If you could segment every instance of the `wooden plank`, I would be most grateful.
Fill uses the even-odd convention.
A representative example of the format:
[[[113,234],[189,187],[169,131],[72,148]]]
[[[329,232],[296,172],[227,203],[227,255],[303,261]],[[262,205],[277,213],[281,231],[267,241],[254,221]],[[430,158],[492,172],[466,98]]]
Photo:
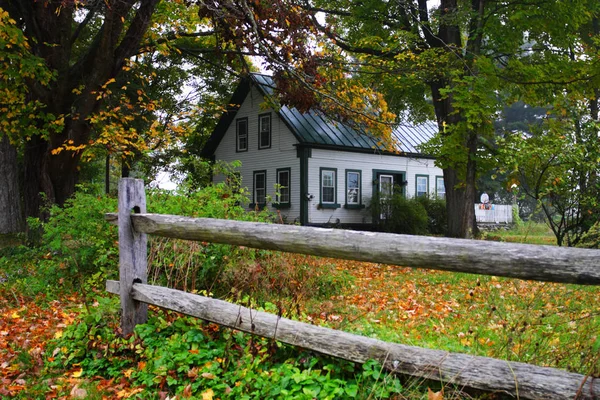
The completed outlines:
[[[118,214],[119,236],[120,292],[122,314],[121,321],[122,335],[131,334],[136,324],[145,323],[147,319],[147,304],[136,301],[130,294],[134,282],[147,283],[147,237],[146,233],[135,230],[131,220],[132,213],[146,213],[146,202],[143,179],[122,178],[119,183]]]
[[[222,243],[336,258],[414,267],[543,281],[589,285],[600,285],[600,250],[519,244],[474,240],[405,235],[285,225],[152,214],[142,214],[132,216],[135,229],[150,234],[175,238]]]
[[[578,399],[597,399],[600,392],[600,380],[556,369],[469,355],[391,343],[291,320],[226,302],[163,287],[135,284],[131,295],[137,300],[196,317],[231,328],[269,338],[329,355],[360,363],[370,359],[378,360],[390,371],[488,391],[509,393],[523,399],[574,399],[579,389],[582,393]],[[118,282],[107,281],[107,291],[119,294]]]

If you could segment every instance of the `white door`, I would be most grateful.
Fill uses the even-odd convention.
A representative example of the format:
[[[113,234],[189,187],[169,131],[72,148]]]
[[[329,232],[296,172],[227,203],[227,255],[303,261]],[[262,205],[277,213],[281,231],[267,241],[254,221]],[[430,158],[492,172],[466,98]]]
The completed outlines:
[[[390,206],[389,201],[393,195],[394,175],[382,174],[379,177],[379,189],[381,205],[381,212],[380,219],[386,219],[390,214]]]

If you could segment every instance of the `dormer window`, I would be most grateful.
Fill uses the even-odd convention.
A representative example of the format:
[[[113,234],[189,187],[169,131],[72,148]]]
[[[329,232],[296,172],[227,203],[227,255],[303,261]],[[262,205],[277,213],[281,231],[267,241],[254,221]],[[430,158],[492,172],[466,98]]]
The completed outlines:
[[[258,144],[259,142],[258,149],[266,149],[271,147],[271,114],[269,113],[267,114],[263,114],[259,115],[259,121]]]
[[[236,120],[236,152],[244,152],[248,150],[248,118],[241,118]]]

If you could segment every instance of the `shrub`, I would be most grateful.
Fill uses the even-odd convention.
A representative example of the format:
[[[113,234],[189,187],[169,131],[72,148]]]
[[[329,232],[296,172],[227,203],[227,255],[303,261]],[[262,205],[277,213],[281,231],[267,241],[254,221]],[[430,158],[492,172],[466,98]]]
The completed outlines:
[[[447,211],[445,199],[434,197],[421,196],[416,199],[424,207],[427,214],[428,223],[427,224],[427,230],[429,234],[436,235],[446,235],[447,231]]]
[[[587,248],[600,249],[600,222],[596,222],[585,234],[583,234],[577,246],[581,248]]]
[[[380,200],[378,195],[374,196],[371,202],[371,208],[373,215],[373,219],[380,230],[387,232],[403,234],[426,234],[428,225],[428,217],[424,206],[420,203],[418,199],[408,199],[398,190],[390,199]]]
[[[80,187],[73,197],[67,201],[63,208],[56,205],[51,207],[48,222],[44,223],[42,239],[43,246],[48,248],[56,259],[60,259],[70,267],[67,272],[87,274],[105,269],[113,271],[118,263],[118,228],[104,220],[104,213],[114,212],[117,208],[117,199],[102,195],[100,196],[91,193],[84,187]]]

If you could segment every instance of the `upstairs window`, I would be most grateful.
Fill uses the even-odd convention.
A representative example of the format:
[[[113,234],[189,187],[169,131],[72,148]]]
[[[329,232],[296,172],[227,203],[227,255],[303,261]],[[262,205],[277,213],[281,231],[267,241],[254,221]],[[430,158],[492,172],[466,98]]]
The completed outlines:
[[[261,149],[271,148],[271,113],[259,115],[259,133],[258,144],[259,142],[258,148]]]
[[[236,152],[243,152],[248,150],[248,118],[241,118],[236,120]]]
[[[429,184],[428,183],[429,177],[425,175],[416,175],[416,197],[428,196],[428,188]]]
[[[278,189],[277,202],[281,205],[290,205],[290,168],[283,169],[277,169],[277,179]]]
[[[441,199],[445,199],[446,191],[443,177],[437,175],[436,180],[436,196]]]

